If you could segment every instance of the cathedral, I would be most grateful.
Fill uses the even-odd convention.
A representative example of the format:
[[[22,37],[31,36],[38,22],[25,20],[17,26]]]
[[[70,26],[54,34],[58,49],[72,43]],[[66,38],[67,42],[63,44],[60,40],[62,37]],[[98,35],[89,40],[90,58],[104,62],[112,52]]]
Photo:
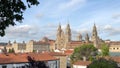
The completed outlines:
[[[38,52],[53,51],[64,51],[68,49],[72,49],[72,50],[77,47],[81,46],[83,44],[93,44],[94,46],[95,47],[99,49],[100,49],[102,44],[105,43],[109,46],[110,53],[111,52],[120,52],[120,41],[116,41],[104,40],[100,39],[97,32],[97,28],[95,24],[94,24],[91,32],[91,36],[90,37],[88,33],[87,32],[83,38],[82,34],[79,33],[78,37],[77,35],[77,40],[72,40],[72,34],[71,29],[69,24],[68,23],[64,31],[63,28],[62,30],[60,23],[59,25],[56,32],[56,38],[55,40],[49,39],[46,37],[45,37],[41,40],[36,41],[34,40],[30,40],[29,42],[25,43],[24,41],[21,43],[17,43],[16,41],[12,43],[11,44],[9,40],[8,44],[4,44],[7,50],[7,52],[12,49],[14,49],[15,53],[19,53],[30,52]],[[0,45],[0,49],[4,49],[3,43],[1,47]]]
[[[70,25],[68,23],[66,29],[65,28],[65,32],[61,29],[61,25],[59,24],[57,31],[57,35],[56,38],[57,36],[55,43],[55,49],[59,49],[66,48],[66,46],[70,41],[71,43],[71,32]]]
[[[77,39],[79,40],[75,41],[71,39],[72,37],[71,29],[69,24],[68,23],[65,30],[62,29],[60,23],[57,30],[57,31],[55,43],[55,49],[72,49],[82,44],[89,43],[93,43],[96,48],[100,48],[100,44],[102,41],[99,37],[97,33],[97,29],[95,24],[94,24],[92,32],[92,34],[91,39],[88,34],[86,34],[85,39],[85,40],[82,39],[82,35],[80,33],[77,37]]]

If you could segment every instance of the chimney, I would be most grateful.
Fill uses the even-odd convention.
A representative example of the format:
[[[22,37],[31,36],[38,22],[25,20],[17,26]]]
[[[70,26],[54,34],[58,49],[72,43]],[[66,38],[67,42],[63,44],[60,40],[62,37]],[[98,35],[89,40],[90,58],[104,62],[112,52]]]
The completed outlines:
[[[84,55],[83,57],[83,61],[86,61],[86,57]]]

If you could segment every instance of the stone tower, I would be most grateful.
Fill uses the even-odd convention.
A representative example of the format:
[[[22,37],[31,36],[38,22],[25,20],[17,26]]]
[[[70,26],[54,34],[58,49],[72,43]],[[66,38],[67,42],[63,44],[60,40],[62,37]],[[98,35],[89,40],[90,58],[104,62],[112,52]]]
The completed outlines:
[[[57,37],[55,43],[55,49],[64,49],[62,48],[66,49],[67,48],[67,44],[71,41],[71,32],[70,25],[68,23],[66,29],[65,28],[65,32],[61,29],[61,25],[59,24],[57,31]]]
[[[79,41],[82,41],[82,35],[80,33],[77,37],[78,42]]]
[[[61,30],[61,25],[59,24],[57,31],[57,35],[56,38],[57,36],[55,44],[55,49],[58,49],[60,45],[61,36],[62,28]]]
[[[98,48],[98,42],[99,38],[97,34],[97,29],[95,24],[94,23],[92,34],[92,39],[91,39],[94,44],[95,47]]]
[[[89,43],[89,37],[88,33],[86,33],[85,40],[86,43]]]
[[[60,49],[65,48],[65,36],[63,30],[61,29],[61,25],[59,24],[57,31],[57,37],[55,43],[55,49]]]
[[[92,39],[90,40],[95,41],[98,36],[97,35],[97,29],[95,24],[94,23],[92,34]]]
[[[71,31],[70,26],[71,25],[67,24],[65,35],[65,42],[67,43],[71,41]]]
[[[60,42],[59,41],[61,38],[61,33],[62,31],[60,23],[57,30],[57,35],[56,42]]]

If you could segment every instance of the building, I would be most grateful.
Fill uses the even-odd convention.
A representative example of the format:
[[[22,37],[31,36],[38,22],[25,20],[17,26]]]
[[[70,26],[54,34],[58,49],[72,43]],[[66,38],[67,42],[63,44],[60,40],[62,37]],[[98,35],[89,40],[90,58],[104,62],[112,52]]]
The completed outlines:
[[[59,24],[57,31],[57,33],[56,38],[57,36],[55,43],[55,49],[59,49],[66,48],[67,42],[68,44],[71,40],[71,31],[69,23],[66,28],[65,32],[61,29],[61,25]]]
[[[17,53],[32,52],[38,52],[53,51],[58,50],[62,51],[68,49],[73,49],[80,46],[80,45],[85,44],[93,43],[96,48],[100,48],[102,46],[100,46],[103,41],[100,39],[97,33],[97,29],[95,24],[94,23],[91,39],[90,36],[89,37],[88,33],[86,33],[85,38],[85,40],[83,40],[83,38],[81,34],[79,33],[78,37],[77,35],[77,40],[72,40],[72,35],[70,26],[68,23],[65,30],[62,29],[60,23],[57,30],[56,39],[57,40],[53,40],[46,38],[48,37],[43,37],[43,39],[38,41],[32,40],[31,40],[28,42],[23,41],[22,43],[17,43],[15,40],[12,45],[9,40],[8,44],[10,44],[6,46],[8,53],[10,49],[15,49],[13,50]]]
[[[97,33],[97,29],[95,24],[94,24],[91,38],[91,41],[89,36],[88,33],[86,33],[85,40],[82,39],[82,35],[80,33],[77,37],[78,40],[76,41],[72,40],[72,35],[70,26],[68,23],[65,30],[62,29],[60,23],[57,30],[56,38],[54,46],[55,48],[52,49],[59,49],[57,50],[66,49],[74,49],[74,48],[79,46],[83,44],[93,43],[96,48],[100,48],[101,47],[101,43],[103,43],[103,42],[99,37]]]
[[[36,63],[40,62],[40,64],[44,64],[44,66],[46,66],[48,68],[60,68],[59,65],[60,67],[59,62],[59,58],[56,58],[48,54],[42,53],[18,53],[14,54],[16,53],[12,54],[14,53],[11,53],[7,54],[0,54],[0,68],[28,68],[28,66],[31,67],[31,61],[28,59],[31,59],[35,61]],[[39,65],[39,67],[41,66],[43,65]]]
[[[17,53],[32,52],[37,52],[50,51],[50,43],[49,43],[47,38],[45,36],[42,40],[38,41],[31,40],[27,43],[26,44],[23,40],[23,43],[18,43],[14,42],[12,45],[12,49],[13,47],[15,51]]]
[[[73,64],[73,68],[87,68],[88,66],[91,62],[92,61],[78,61]]]
[[[112,52],[120,52],[120,41],[110,41],[106,43],[109,45],[109,51]]]
[[[90,61],[84,61],[80,60],[73,63],[73,68],[87,68],[89,64],[93,63]],[[118,67],[119,68],[120,68],[120,56],[113,56],[115,57],[111,56],[113,57],[108,56],[106,57],[101,57],[104,58],[107,60],[112,60],[116,62]]]
[[[99,38],[97,31],[97,28],[95,24],[93,26],[92,32],[92,36],[88,36],[90,35],[87,33],[86,34],[84,40],[82,34],[79,33],[77,37],[77,40],[72,40],[72,34],[71,29],[69,24],[68,23],[64,31],[63,28],[62,30],[60,23],[57,29],[56,38],[56,40],[49,39],[46,37],[45,37],[41,40],[37,41],[33,40],[28,41],[30,42],[24,42],[24,41],[21,43],[17,43],[15,40],[13,44],[11,44],[9,40],[8,44],[10,45],[7,45],[7,43],[3,44],[2,42],[0,45],[4,45],[6,44],[7,46],[6,45],[7,51],[8,51],[13,48],[14,49],[16,53],[32,52],[36,52],[51,51],[56,51],[54,50],[58,51],[62,51],[68,49],[75,49],[73,48],[78,47],[82,45],[83,44],[87,44],[91,43],[94,44],[95,47],[99,49],[101,48],[101,44],[105,42],[106,44],[106,41],[103,41],[103,40]],[[107,41],[107,45],[108,43],[110,48],[109,50],[112,52],[119,52],[120,50],[119,50],[120,48],[119,47],[120,43],[116,42],[113,43],[115,44],[113,44],[112,40],[109,44]],[[5,48],[3,46],[1,47]]]
[[[58,67],[63,68],[67,68],[67,55],[65,53],[53,52],[49,52],[48,54],[57,58],[59,58],[60,66]]]

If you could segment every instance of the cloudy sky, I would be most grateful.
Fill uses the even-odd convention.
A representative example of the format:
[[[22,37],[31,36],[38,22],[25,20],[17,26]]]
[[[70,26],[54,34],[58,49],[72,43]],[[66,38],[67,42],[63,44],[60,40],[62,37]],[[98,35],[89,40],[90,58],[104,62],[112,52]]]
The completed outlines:
[[[55,39],[56,37],[56,31],[59,24],[59,23],[61,24],[63,29],[65,29],[66,25],[69,23],[71,27],[72,31],[72,36],[74,40],[79,33],[80,33],[84,36],[85,33],[89,33],[89,37],[91,34],[93,25],[96,24],[99,36],[103,39],[106,40],[106,39],[117,40],[119,41],[120,39],[120,0],[40,0],[40,4],[31,8],[26,10],[24,13],[24,18],[23,23],[17,23],[17,25],[13,27],[11,25],[10,27],[6,29],[6,34],[5,36],[0,38],[1,43],[2,42],[6,42],[10,40],[13,41],[15,40],[21,42],[24,40],[24,41],[28,41],[32,39],[35,40],[39,40],[43,37],[45,36],[51,39]]]

